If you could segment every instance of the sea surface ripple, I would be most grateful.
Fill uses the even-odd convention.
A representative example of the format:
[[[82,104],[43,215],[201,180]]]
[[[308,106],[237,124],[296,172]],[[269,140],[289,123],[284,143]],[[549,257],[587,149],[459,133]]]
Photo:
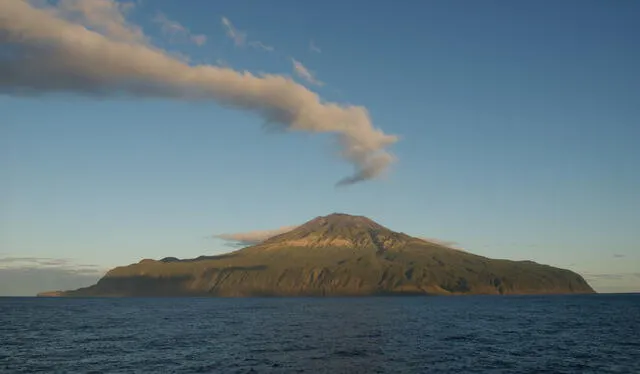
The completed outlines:
[[[107,373],[479,373],[640,373],[640,294],[601,295],[325,298],[106,298],[88,299],[26,298],[0,298],[0,373]]]

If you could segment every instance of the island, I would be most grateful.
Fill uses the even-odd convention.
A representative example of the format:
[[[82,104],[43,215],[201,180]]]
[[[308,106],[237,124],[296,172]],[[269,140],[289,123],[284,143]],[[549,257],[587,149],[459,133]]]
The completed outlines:
[[[158,260],[146,259],[137,263],[112,269],[93,286],[75,290],[46,292],[39,296],[60,297],[144,297],[187,296],[238,297],[281,296],[366,296],[389,295],[449,295],[494,294],[498,295],[595,293],[579,273],[529,261],[492,259],[391,230],[365,217],[336,213],[315,218],[287,232],[270,238],[261,243],[218,256],[203,256],[193,259],[166,258]]]

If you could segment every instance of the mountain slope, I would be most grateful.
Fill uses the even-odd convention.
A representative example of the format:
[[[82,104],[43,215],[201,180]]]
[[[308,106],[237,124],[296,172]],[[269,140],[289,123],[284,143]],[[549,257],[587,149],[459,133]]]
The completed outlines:
[[[333,214],[325,217],[318,217],[291,231],[271,238],[262,243],[220,256],[202,256],[196,259],[182,260],[171,258],[160,260],[144,260],[139,263],[111,270],[94,286],[73,291],[61,292],[61,296],[327,296],[401,294],[517,294],[590,293],[594,292],[581,276],[571,271],[526,261],[495,260],[453,249],[390,230],[367,218],[342,214]]]

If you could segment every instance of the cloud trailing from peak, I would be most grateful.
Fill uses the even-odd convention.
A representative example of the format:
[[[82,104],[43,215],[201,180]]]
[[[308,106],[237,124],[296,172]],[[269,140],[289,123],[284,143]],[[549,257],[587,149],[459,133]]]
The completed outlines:
[[[419,239],[442,246],[452,249],[461,250],[459,251],[464,251],[464,250],[457,241],[445,240],[429,237],[418,237]]]
[[[275,229],[267,230],[260,230],[238,233],[227,233],[216,235],[214,237],[227,241],[236,246],[248,246],[257,244],[277,235],[278,235],[292,230],[299,226],[286,226]]]
[[[273,237],[293,230],[301,225],[291,225],[274,229],[264,230],[257,230],[242,232],[217,234],[212,237],[226,241],[230,246],[237,247],[243,247],[255,245]],[[459,243],[454,241],[445,240],[429,237],[418,237],[419,239],[455,250],[462,251],[466,251],[460,247]]]
[[[29,95],[62,92],[101,96],[129,95],[133,96],[171,98],[177,100],[210,100],[224,106],[252,112],[260,116],[265,123],[285,130],[336,134],[341,150],[340,155],[355,166],[354,174],[339,181],[338,186],[375,178],[385,171],[395,159],[386,149],[399,139],[374,127],[366,107],[325,102],[314,92],[285,76],[270,74],[253,74],[213,65],[192,65],[151,44],[141,28],[128,22],[126,16],[133,6],[109,0],[61,0],[54,6],[37,6],[24,0],[1,0],[0,5],[0,88],[0,94]],[[235,33],[234,40],[241,40]]]

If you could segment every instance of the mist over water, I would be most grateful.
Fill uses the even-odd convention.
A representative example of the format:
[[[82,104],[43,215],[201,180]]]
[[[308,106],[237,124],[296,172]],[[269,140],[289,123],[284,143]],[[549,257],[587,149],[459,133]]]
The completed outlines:
[[[0,298],[0,373],[52,372],[104,372],[247,373],[254,372],[297,373],[402,373],[416,372],[439,373],[639,373],[640,367],[640,295],[574,295],[570,296],[505,296],[326,298],[277,298],[223,299],[219,298],[115,299],[66,299]]]

